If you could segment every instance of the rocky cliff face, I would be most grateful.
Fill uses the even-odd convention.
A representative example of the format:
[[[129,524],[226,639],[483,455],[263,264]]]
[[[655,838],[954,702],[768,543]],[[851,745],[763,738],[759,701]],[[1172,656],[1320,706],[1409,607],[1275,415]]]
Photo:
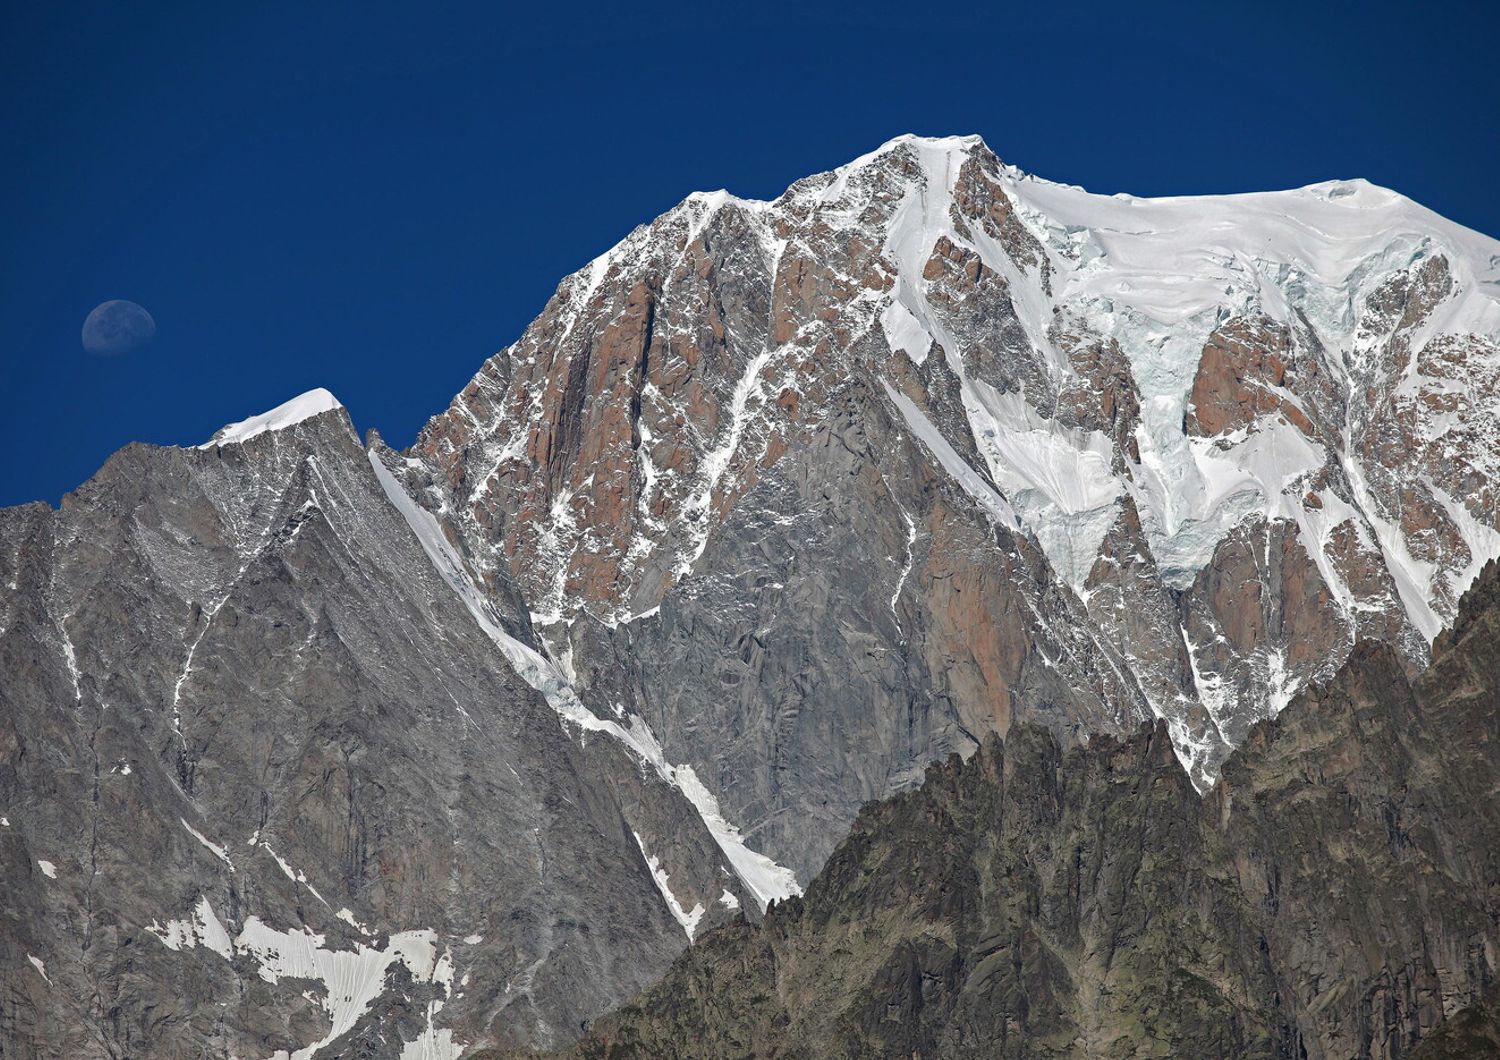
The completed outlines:
[[[772,203],[696,194],[565,281],[525,336],[493,358],[405,454],[359,438],[326,391],[231,427],[197,450],[130,446],[63,504],[0,511],[0,859],[0,1044],[19,1055],[454,1055],[465,1045],[556,1045],[652,980],[697,933],[791,896],[820,869],[865,802],[917,786],[928,764],[1034,722],[1068,747],[1159,719],[1193,786],[1206,791],[1232,745],[1341,663],[1357,637],[1391,645],[1390,665],[1411,676],[1485,559],[1496,554],[1500,245],[1360,181],[1267,195],[1161,200],[1103,197],[1022,175],[973,138],[901,138],[838,170],[799,181]]]
[[[314,394],[273,415],[274,429],[235,428],[206,449],[125,448],[57,511],[35,504],[0,515],[0,768],[0,1050],[8,1056],[454,1056],[467,1041],[568,1042],[586,1019],[659,975],[694,930],[759,907],[724,848],[644,730],[595,719],[548,678],[525,617],[490,601],[516,598],[504,585],[482,603],[459,566],[445,565],[437,527],[399,491],[383,446],[362,447],[332,397]]]
[[[921,790],[869,806],[804,897],[771,908],[762,926],[733,925],[702,937],[659,986],[599,1024],[573,1054],[580,1057],[1236,1057],[1381,1058],[1494,1055],[1491,1008],[1500,961],[1500,664],[1500,565],[1491,563],[1463,604],[1452,632],[1438,639],[1431,668],[1411,683],[1393,647],[1362,642],[1331,683],[1303,692],[1278,718],[1257,724],[1209,797],[1197,796],[1176,764],[1164,724],[1067,752],[1046,729],[1020,724],[970,758],[932,767]]]
[[[1363,181],[1334,182],[1276,194],[1156,200],[1099,196],[1020,174],[974,138],[902,138],[838,170],[799,181],[772,203],[696,194],[567,280],[525,336],[491,360],[416,443],[413,489],[444,520],[484,578],[513,577],[547,642],[584,691],[643,715],[765,849],[806,875],[817,869],[862,801],[911,785],[927,762],[1028,717],[1069,738],[1166,719],[1179,755],[1202,786],[1257,720],[1275,714],[1301,686],[1330,677],[1358,637],[1388,642],[1413,671],[1482,562],[1500,553],[1495,487],[1500,338],[1500,245]]]

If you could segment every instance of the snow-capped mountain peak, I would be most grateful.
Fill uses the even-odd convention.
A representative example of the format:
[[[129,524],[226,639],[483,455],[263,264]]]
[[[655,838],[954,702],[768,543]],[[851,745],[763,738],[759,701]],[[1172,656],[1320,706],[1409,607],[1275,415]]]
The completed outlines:
[[[315,416],[344,407],[330,391],[320,387],[305,392],[268,411],[222,427],[208,442],[196,447],[202,449],[244,442],[270,431],[282,430]]]
[[[1251,726],[1339,667],[1357,637],[1387,642],[1380,667],[1421,667],[1462,591],[1500,547],[1500,245],[1367,182],[1335,181],[1276,193],[1155,199],[1094,194],[1005,166],[977,137],[902,137],[766,201],[696,193],[566,279],[525,334],[488,361],[405,454],[359,441],[336,398],[320,389],[221,430],[203,447],[128,446],[63,504],[0,510],[0,698],[9,706],[3,839],[16,869],[9,966],[28,1043],[67,1056],[109,1041],[185,1054],[306,1055],[325,1047],[452,1058],[467,1046],[550,1047],[648,982],[708,928],[796,895],[870,801],[921,784],[930,764],[1006,735],[1004,756],[1050,784],[1068,769],[1064,748],[1159,719],[1200,791]],[[1098,749],[1100,783],[1116,785],[1120,743]],[[105,959],[131,944],[128,977]]]
[[[501,564],[527,583],[543,625],[590,616],[612,627],[652,613],[700,571],[710,542],[797,447],[827,428],[839,396],[856,380],[923,456],[1000,530],[1011,511],[1070,597],[1075,617],[1114,647],[1093,646],[1136,692],[1106,692],[1109,709],[1171,717],[1186,763],[1206,769],[1254,718],[1277,709],[1299,685],[1328,673],[1356,636],[1376,634],[1401,644],[1415,664],[1482,559],[1497,553],[1494,451],[1500,245],[1363,180],[1337,180],[1283,192],[1160,198],[1094,194],[1004,165],[980,138],[903,135],[835,170],[800,180],[770,202],[699,192],[568,279],[530,331],[487,366],[416,447],[433,472],[433,501],[453,513],[480,564]],[[1259,604],[1220,584],[1231,553],[1267,585]],[[516,513],[500,540],[485,528],[499,511]],[[1280,581],[1292,577],[1308,599],[1288,607]],[[893,510],[895,542],[921,520]],[[889,574],[906,588],[903,544]],[[1233,614],[1265,610],[1249,627]]]

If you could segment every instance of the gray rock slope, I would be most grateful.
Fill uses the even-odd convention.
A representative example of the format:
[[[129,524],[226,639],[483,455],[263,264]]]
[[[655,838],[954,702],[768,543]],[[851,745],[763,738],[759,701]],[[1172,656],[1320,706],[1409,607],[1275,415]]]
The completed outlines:
[[[754,904],[691,802],[624,741],[568,722],[524,679],[427,555],[339,407],[244,440],[198,450],[127,446],[56,512],[37,504],[0,513],[0,807],[0,1050],[7,1056],[449,1056],[467,1041],[563,1041],[609,1003],[652,981],[688,939],[652,874],[652,858],[686,913],[705,923]],[[523,611],[511,628],[529,638]]]

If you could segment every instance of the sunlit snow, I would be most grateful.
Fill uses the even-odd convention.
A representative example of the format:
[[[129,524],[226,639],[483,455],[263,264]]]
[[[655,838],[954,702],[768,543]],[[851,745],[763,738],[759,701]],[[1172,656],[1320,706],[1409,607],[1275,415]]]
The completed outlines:
[[[300,395],[266,412],[223,427],[207,442],[196,448],[207,449],[217,446],[242,443],[269,431],[282,430],[319,414],[343,407],[331,392],[323,388],[316,388]]]

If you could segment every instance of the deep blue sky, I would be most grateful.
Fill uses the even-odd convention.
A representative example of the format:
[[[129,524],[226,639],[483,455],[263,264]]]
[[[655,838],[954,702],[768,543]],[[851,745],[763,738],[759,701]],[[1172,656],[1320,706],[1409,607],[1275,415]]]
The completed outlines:
[[[564,275],[697,188],[771,197],[797,177],[838,165],[901,132],[980,133],[1003,158],[1035,173],[1101,190],[1150,194],[1261,190],[1358,175],[1392,187],[1469,226],[1500,235],[1500,99],[1494,78],[1499,22],[1491,4],[1113,3],[799,5],[774,3],[441,5],[10,3],[0,11],[0,504],[59,499],[130,439],[186,445],[317,384],[335,391],[357,422],[403,447],[493,351],[514,340]],[[150,350],[109,361],[84,354],[78,329],[92,306],[111,297],[137,300],[154,314],[160,334]]]

